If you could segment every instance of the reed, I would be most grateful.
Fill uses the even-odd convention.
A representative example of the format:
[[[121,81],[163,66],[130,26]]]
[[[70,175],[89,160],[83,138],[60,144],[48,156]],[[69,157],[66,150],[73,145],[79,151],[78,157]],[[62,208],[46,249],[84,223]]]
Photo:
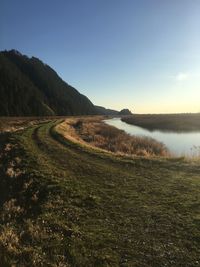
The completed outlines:
[[[69,132],[73,132],[73,137],[80,139],[89,144],[96,147],[110,151],[116,153],[126,154],[130,155],[147,156],[169,156],[169,152],[165,145],[151,138],[147,137],[132,136],[128,134],[124,131],[116,128],[112,126],[106,124],[100,120],[88,120],[80,119],[70,123],[74,130],[75,128],[75,134],[72,130]]]

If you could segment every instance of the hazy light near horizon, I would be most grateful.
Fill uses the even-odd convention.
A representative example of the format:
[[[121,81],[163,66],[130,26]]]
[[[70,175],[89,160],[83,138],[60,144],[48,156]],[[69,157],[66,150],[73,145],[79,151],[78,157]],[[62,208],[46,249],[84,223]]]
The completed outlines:
[[[141,105],[141,106],[135,109],[133,108],[130,110],[134,113],[139,114],[160,114],[181,113],[200,113],[200,109],[198,105],[196,104],[194,105],[193,103],[192,105],[185,103],[183,103],[183,105],[176,107],[178,106],[172,105],[165,105],[167,106],[159,105],[153,105],[145,106]]]

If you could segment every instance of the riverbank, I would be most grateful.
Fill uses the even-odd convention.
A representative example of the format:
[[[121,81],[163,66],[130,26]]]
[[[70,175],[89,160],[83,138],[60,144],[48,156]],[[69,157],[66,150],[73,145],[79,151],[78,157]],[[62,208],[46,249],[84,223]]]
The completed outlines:
[[[54,120],[42,124],[34,125],[15,133],[9,133],[2,142],[0,168],[0,261],[2,266],[64,266],[101,267],[110,266],[114,267],[125,266],[145,267],[166,266],[180,266],[185,267],[199,266],[200,244],[199,214],[200,200],[200,182],[199,178],[200,166],[198,162],[188,162],[182,159],[147,158],[139,157],[129,158],[89,147],[84,146],[66,137],[71,135],[66,128],[65,136],[57,131],[62,120]]]
[[[152,138],[148,137],[131,136],[124,131],[117,128],[109,125],[103,122],[102,117],[92,117],[90,118],[68,119],[64,121],[60,126],[59,124],[59,129],[63,134],[67,132],[70,133],[70,136],[82,143],[91,145],[92,146],[112,152],[117,153],[124,155],[135,156],[143,156],[152,157],[156,156],[169,157],[170,154],[166,147],[163,143],[159,142]]]
[[[134,136],[144,136],[152,138],[166,145],[171,155],[171,156],[178,157],[185,157],[194,159],[196,158],[200,158],[200,131],[186,132],[163,131],[155,130],[154,131],[150,130],[131,124],[129,124],[123,121],[119,118],[113,118],[111,119],[105,120],[106,123],[119,129],[123,130],[127,133]]]
[[[181,132],[185,132],[200,131],[200,113],[196,113],[192,114],[135,114],[131,116],[125,116],[121,118],[121,120],[127,123],[132,125],[136,125],[149,130],[159,130],[164,131]]]

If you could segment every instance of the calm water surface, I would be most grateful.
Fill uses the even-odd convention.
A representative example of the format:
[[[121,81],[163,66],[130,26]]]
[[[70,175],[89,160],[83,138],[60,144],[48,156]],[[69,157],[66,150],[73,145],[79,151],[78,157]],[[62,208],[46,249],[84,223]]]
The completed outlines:
[[[145,136],[153,138],[160,142],[164,143],[170,151],[172,153],[177,156],[195,156],[200,155],[200,131],[198,132],[189,132],[185,133],[175,132],[164,132],[156,130],[154,131],[150,131],[146,129],[134,125],[130,125],[124,122],[122,122],[120,118],[115,118],[111,119],[105,120],[106,123],[112,126],[114,126],[125,131],[130,135]]]

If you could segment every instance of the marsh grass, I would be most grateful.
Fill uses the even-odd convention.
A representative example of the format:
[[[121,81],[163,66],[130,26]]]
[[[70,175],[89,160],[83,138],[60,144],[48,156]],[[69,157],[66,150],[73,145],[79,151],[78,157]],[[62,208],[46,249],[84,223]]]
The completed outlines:
[[[170,131],[179,132],[184,132],[199,131],[200,129],[200,113],[192,114],[188,113],[190,114],[135,114],[131,116],[125,116],[121,118],[121,120],[129,124],[131,124],[139,126],[153,131],[154,130]]]
[[[66,132],[79,141],[82,140],[87,143],[93,146],[116,153],[131,155],[146,156],[169,156],[169,153],[165,145],[151,138],[145,137],[131,136],[124,131],[120,130],[115,127],[107,125],[101,119],[94,118],[86,120],[82,119],[67,121],[63,127],[66,127]]]

